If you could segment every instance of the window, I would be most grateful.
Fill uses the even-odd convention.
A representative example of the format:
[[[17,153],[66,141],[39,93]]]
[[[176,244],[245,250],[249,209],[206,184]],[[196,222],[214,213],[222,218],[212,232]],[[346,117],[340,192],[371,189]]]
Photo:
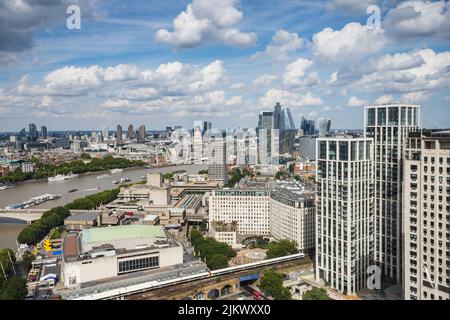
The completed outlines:
[[[139,270],[147,269],[160,266],[159,265],[159,257],[157,256],[151,256],[153,257],[149,257],[139,258],[131,260],[119,261],[119,274]]]

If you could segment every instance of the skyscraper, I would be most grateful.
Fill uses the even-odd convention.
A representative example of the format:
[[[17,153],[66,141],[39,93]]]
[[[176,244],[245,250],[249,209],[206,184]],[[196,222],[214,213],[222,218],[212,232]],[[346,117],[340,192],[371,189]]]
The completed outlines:
[[[321,279],[338,291],[350,295],[366,288],[368,273],[368,267],[372,264],[373,254],[373,172],[373,160],[372,139],[365,138],[346,137],[336,137],[318,138],[316,150],[317,164],[316,179],[317,191],[316,224],[316,280]]]
[[[449,244],[450,222],[450,131],[440,131],[422,130],[424,131],[410,133],[405,154],[403,182],[403,219],[404,249],[403,291],[405,300],[450,300],[450,248]]]
[[[325,137],[330,135],[331,134],[330,129],[331,131],[331,120],[323,118],[319,118],[317,121],[317,122],[319,129],[319,136],[321,137]]]
[[[127,135],[127,139],[131,140],[132,139],[134,138],[134,129],[132,124],[131,123],[128,127]]]
[[[208,179],[213,180],[219,181],[221,185],[227,184],[228,180],[226,152],[226,142],[224,138],[215,136],[210,139],[212,139],[208,146]]]
[[[302,117],[301,123],[301,127],[299,127],[303,130],[303,134],[306,135],[314,135],[315,129],[315,124],[314,120],[307,120],[306,118]]]
[[[46,126],[41,126],[41,138],[43,139],[47,139],[48,137],[47,130]]]
[[[109,127],[106,125],[102,127],[102,134],[103,140],[107,140],[109,137]]]
[[[144,125],[141,125],[138,130],[138,140],[141,141],[145,141],[146,135],[146,129]]]
[[[374,244],[375,252],[375,261],[381,268],[383,279],[389,283],[401,283],[402,273],[402,206],[401,202],[402,190],[402,163],[403,147],[409,132],[418,130],[420,121],[420,106],[416,105],[394,104],[365,106],[365,136],[374,139],[375,200],[374,211],[375,220],[374,225],[375,240]]]
[[[259,156],[260,162],[266,164],[270,163],[273,155],[272,148],[272,137],[273,133],[272,130],[275,129],[274,112],[262,112],[259,116],[258,126],[257,130],[259,141]]]
[[[34,141],[35,140],[38,138],[38,133],[36,125],[34,123],[30,123],[29,126],[29,135],[30,139]]]
[[[122,136],[123,134],[121,125],[117,125],[116,138],[116,143],[117,145],[121,145],[123,143]]]

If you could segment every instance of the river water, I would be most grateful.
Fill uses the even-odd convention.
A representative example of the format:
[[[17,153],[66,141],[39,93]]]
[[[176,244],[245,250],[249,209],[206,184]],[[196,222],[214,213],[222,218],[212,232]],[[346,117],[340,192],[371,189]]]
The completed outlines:
[[[137,169],[126,169],[121,173],[112,174],[108,172],[95,173],[81,176],[77,178],[61,181],[50,182],[46,181],[33,181],[17,185],[15,188],[0,191],[0,208],[3,208],[11,204],[25,201],[33,197],[45,194],[62,194],[60,199],[45,202],[31,208],[38,208],[49,209],[58,206],[64,205],[76,199],[105,190],[116,188],[118,185],[111,183],[115,180],[119,180],[125,177],[130,178],[132,182],[136,182],[141,181],[141,177],[151,172],[157,172],[166,173],[181,170],[185,170],[191,174],[195,174],[199,171],[207,168],[206,164],[200,165],[186,165],[146,169],[141,168]],[[25,225],[15,223],[15,221],[7,220],[0,218],[0,248],[8,247],[15,248],[15,239]],[[108,174],[108,177],[99,179],[96,177]],[[72,189],[77,189],[77,191],[69,193]]]

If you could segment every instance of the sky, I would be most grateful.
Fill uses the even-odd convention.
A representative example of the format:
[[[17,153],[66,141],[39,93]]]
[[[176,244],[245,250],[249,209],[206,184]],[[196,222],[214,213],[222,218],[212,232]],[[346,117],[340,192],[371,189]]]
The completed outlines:
[[[363,105],[396,102],[422,105],[422,126],[429,128],[450,127],[450,1],[346,0],[315,1],[311,0],[176,0],[165,1],[143,0],[126,1],[110,0],[0,0],[0,131],[18,131],[32,122],[39,126],[46,125],[49,130],[99,130],[106,125],[112,130],[120,123],[124,129],[130,124],[156,130],[177,125],[192,128],[195,120],[210,120],[215,128],[256,127],[259,112],[271,110],[277,101],[290,110],[298,127],[302,116],[312,119],[331,118],[333,128],[363,128]],[[69,29],[66,22],[74,17],[65,10],[75,3],[80,9],[80,29]]]

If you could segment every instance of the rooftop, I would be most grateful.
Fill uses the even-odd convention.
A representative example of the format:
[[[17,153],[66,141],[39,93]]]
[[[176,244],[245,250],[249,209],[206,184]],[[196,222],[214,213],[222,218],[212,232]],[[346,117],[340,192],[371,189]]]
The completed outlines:
[[[92,213],[83,213],[75,214],[70,216],[65,219],[66,222],[83,221],[91,221],[96,220],[99,214],[100,213],[94,212]]]
[[[118,226],[100,228],[86,229],[82,231],[82,238],[83,244],[86,244],[98,242],[105,242],[128,239],[139,238],[161,238],[166,239],[166,235],[164,231],[162,226],[140,225],[122,225]]]

